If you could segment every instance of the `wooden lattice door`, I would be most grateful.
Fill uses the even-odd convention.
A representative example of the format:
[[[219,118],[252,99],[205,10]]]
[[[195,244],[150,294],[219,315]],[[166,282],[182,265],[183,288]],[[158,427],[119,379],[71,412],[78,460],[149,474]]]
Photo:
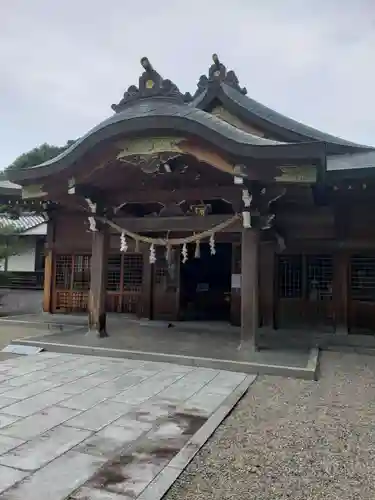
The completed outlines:
[[[107,276],[107,284],[106,307],[107,312],[129,313],[133,314],[137,312],[138,304],[141,296],[143,275],[143,256],[139,253],[110,254],[108,261]]]
[[[277,322],[278,327],[308,327],[316,329],[333,330],[334,322],[332,295],[333,271],[333,260],[331,255],[296,255],[283,255],[278,257],[278,289]]]
[[[174,321],[178,319],[179,314],[180,290],[180,255],[178,249],[172,249],[170,263],[168,264],[164,254],[164,249],[157,247],[157,257],[156,262],[153,266],[153,279],[152,312],[152,318],[158,320]]]
[[[79,255],[57,254],[55,260],[55,275],[54,284],[53,303],[52,312],[63,312],[70,313],[87,311],[88,303],[88,296],[90,285],[90,255]]]
[[[375,254],[363,254],[361,255],[353,255],[350,259],[349,288],[349,327],[350,333],[374,334],[375,330]]]

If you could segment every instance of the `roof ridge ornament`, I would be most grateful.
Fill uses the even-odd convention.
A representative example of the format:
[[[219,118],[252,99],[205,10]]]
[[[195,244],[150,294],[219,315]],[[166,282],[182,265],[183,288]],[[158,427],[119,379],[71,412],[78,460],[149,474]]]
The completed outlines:
[[[207,89],[210,85],[215,84],[218,82],[227,84],[241,93],[241,94],[246,95],[247,93],[247,89],[240,86],[238,78],[235,72],[232,70],[227,71],[226,67],[220,60],[217,54],[215,52],[212,56],[213,64],[209,67],[208,77],[205,75],[201,75],[198,82],[196,91],[193,98],[197,97],[200,94]]]
[[[183,95],[175,84],[170,79],[163,79],[161,75],[155,70],[147,57],[142,57],[141,64],[144,69],[144,71],[140,77],[138,87],[134,85],[129,86],[123,97],[118,104],[112,104],[111,108],[117,113],[121,111],[130,104],[140,99],[158,97],[173,99],[181,103],[189,101],[191,98],[190,94]]]

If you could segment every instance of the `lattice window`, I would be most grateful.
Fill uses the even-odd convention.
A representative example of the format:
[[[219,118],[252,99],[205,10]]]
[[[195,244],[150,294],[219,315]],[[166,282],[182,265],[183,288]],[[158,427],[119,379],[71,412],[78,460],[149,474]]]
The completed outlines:
[[[157,259],[155,265],[154,271],[155,283],[162,286],[165,291],[174,291],[178,285],[179,279],[179,264],[181,256],[180,254],[181,248],[174,248],[171,250],[172,252],[170,264],[168,264],[165,254],[165,249],[157,247]]]
[[[70,293],[68,292],[57,292],[56,297],[56,310],[62,310],[66,311],[69,310],[70,306]]]
[[[351,291],[351,296],[354,300],[369,301],[375,301],[375,256],[353,256],[351,259],[350,287]]]
[[[306,270],[307,274],[306,285],[306,295],[309,300],[319,300],[325,297],[332,297],[333,264],[331,255],[314,255],[312,256],[306,256]]]
[[[328,255],[289,255],[284,256],[280,256],[278,260],[278,293],[280,298],[303,298],[307,300],[321,300],[326,297],[331,298],[332,294],[333,265],[332,256]]]
[[[72,293],[71,302],[71,311],[74,312],[83,312],[87,310],[88,306],[88,297],[87,293],[81,292],[74,292]]]
[[[142,288],[143,268],[143,258],[142,254],[124,254],[123,269],[123,291],[138,291]]]
[[[89,290],[90,286],[90,267],[91,255],[73,255],[73,277],[72,290]]]
[[[55,278],[56,288],[66,290],[71,288],[72,268],[72,255],[56,255],[55,266]]]
[[[122,258],[121,253],[117,255],[110,255],[108,260],[107,279],[107,290],[112,291],[121,291],[121,274]]]
[[[287,256],[280,256],[278,260],[278,294],[280,298],[300,298],[303,294],[303,276],[302,278],[303,269],[302,256],[298,255],[291,255]]]
[[[157,259],[156,263],[155,264],[155,280],[156,284],[161,284],[165,282],[166,277],[168,274],[168,269],[167,264],[165,260]]]

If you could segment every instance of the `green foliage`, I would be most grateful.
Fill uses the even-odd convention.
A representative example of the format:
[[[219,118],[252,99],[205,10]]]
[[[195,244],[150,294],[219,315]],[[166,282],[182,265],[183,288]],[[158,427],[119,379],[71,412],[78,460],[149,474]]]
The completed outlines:
[[[76,141],[70,140],[63,146],[55,146],[45,143],[21,155],[10,165],[5,169],[22,169],[32,167],[40,164],[53,158],[57,156],[71,146]]]

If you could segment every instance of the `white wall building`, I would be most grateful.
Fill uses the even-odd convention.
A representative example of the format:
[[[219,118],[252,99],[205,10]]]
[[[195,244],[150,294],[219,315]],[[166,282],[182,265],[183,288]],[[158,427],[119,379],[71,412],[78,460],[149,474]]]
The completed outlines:
[[[36,277],[37,274],[42,275],[44,271],[44,247],[47,230],[47,223],[45,218],[41,215],[28,215],[24,214],[17,218],[13,218],[8,215],[0,215],[0,231],[5,229],[8,234],[9,232],[10,248],[12,250],[12,235],[18,236],[19,242],[14,249],[14,253],[10,252],[8,256],[0,260],[0,270],[8,275],[12,275],[13,286],[17,286],[22,287],[22,282],[27,287],[34,287],[36,282],[42,276]],[[2,245],[6,245],[7,236],[1,235]]]

